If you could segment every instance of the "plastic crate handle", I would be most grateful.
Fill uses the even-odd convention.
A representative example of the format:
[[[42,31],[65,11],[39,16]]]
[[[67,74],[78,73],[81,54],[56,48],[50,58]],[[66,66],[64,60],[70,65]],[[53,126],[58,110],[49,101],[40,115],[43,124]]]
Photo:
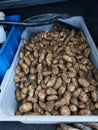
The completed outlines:
[[[47,14],[43,14],[30,17],[24,20],[24,22],[39,22],[37,23],[41,22],[48,21],[55,19],[61,19],[59,18],[66,19],[72,17],[68,14],[54,13],[49,13]]]

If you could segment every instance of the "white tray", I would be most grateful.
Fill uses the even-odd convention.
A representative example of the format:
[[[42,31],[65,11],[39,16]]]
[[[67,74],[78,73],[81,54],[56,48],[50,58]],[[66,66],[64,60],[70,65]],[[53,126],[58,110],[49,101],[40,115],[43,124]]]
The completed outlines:
[[[0,121],[19,121],[24,123],[28,123],[45,124],[53,123],[68,122],[98,122],[98,117],[96,116],[17,116],[16,117],[15,112],[17,108],[17,102],[15,98],[15,89],[16,89],[14,81],[15,72],[15,68],[18,62],[18,57],[19,51],[23,43],[21,41],[14,59],[12,64],[10,68],[7,72],[4,78],[0,88],[1,88],[0,99]],[[88,45],[91,49],[91,54],[90,58],[95,66],[98,68],[98,51],[90,35],[82,17],[72,17],[72,18],[65,20],[61,20],[67,22],[75,26],[80,28],[84,33],[86,36],[87,43]],[[21,38],[29,39],[31,33],[41,31],[48,29],[48,30],[51,29],[52,25],[45,25],[45,26],[30,28],[26,28],[23,33]]]

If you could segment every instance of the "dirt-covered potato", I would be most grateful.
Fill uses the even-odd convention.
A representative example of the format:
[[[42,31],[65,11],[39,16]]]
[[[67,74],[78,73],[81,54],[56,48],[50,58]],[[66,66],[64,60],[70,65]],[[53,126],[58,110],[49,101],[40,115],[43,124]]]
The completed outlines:
[[[19,106],[19,112],[23,113],[31,111],[33,107],[31,103],[27,102],[28,103],[24,103]]]
[[[16,74],[14,78],[16,89],[15,93],[16,99],[18,103],[18,107],[15,114],[18,115],[50,115],[94,115],[98,114],[98,69],[96,69],[90,60],[89,56],[91,51],[87,44],[86,45],[86,40],[85,35],[81,32],[74,29],[68,29],[67,27],[56,25],[49,31],[48,30],[32,34],[28,41],[23,38],[23,45],[20,50],[19,56],[19,60],[18,64],[15,69]]]

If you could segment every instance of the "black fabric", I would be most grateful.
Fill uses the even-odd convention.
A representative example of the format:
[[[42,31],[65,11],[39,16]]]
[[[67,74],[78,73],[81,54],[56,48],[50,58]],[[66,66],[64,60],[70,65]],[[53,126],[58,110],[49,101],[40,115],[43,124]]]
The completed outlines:
[[[20,122],[0,122],[0,130],[56,130],[58,125],[59,124],[36,124],[38,125],[34,124],[24,124]]]

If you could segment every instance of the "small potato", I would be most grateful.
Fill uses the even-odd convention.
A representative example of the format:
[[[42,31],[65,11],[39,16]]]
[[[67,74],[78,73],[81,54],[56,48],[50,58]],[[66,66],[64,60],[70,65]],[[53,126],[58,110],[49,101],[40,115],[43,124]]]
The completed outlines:
[[[43,102],[39,101],[39,106],[44,110],[46,110],[46,104]]]
[[[18,88],[15,92],[16,97],[20,97],[21,93],[21,92]]]
[[[80,110],[79,113],[81,115],[89,115],[87,116],[91,115],[91,111],[90,110],[82,109],[84,110]]]
[[[70,83],[71,79],[67,77],[67,73],[63,72],[61,76],[65,84],[68,83]]]
[[[63,63],[59,63],[58,67],[62,70],[65,71],[66,71],[66,68],[64,64]]]
[[[30,72],[31,74],[35,74],[36,72],[35,68],[34,67],[30,67]]]
[[[76,86],[75,85],[71,83],[70,85],[69,83],[68,87],[67,85],[68,91],[73,92],[75,90]]]
[[[37,98],[33,98],[31,95],[27,97],[27,100],[28,102],[37,103],[38,99]]]
[[[33,81],[34,80],[36,80],[36,75],[34,74],[30,74],[29,77],[29,79]]]
[[[15,76],[15,78],[14,79],[16,83],[20,82],[21,80],[19,76]]]
[[[21,78],[25,76],[25,73],[23,72],[19,72],[17,75]]]
[[[34,102],[33,107],[34,112],[38,113],[42,115],[44,114],[44,112],[36,102],[35,104]]]
[[[83,91],[82,91],[79,96],[80,101],[84,103],[88,102],[88,95]]]
[[[22,100],[26,98],[27,95],[23,93],[21,93],[21,98]]]
[[[29,56],[30,55],[30,51],[27,51],[26,49],[25,56]]]
[[[42,73],[38,73],[37,77],[38,75],[37,79],[38,77],[38,79],[37,83],[40,84],[43,79],[43,74]]]
[[[95,104],[95,108],[98,109],[98,102],[96,103]]]
[[[72,57],[71,57],[67,55],[63,55],[63,59],[67,62],[73,62],[73,61]]]
[[[37,69],[38,73],[41,73],[42,71],[42,64],[38,64]]]
[[[55,102],[55,106],[58,107],[65,105],[67,102],[65,98],[61,98],[61,99]]]
[[[47,87],[53,87],[57,79],[58,78],[54,75],[52,75],[52,77],[48,80]]]
[[[93,102],[97,102],[98,100],[98,94],[96,90],[95,90],[91,92],[91,95]]]
[[[59,68],[58,67],[54,67],[52,71],[53,74],[55,75],[59,74]]]
[[[26,87],[25,87],[20,91],[24,94],[26,94],[28,92],[28,88]]]
[[[57,110],[52,109],[54,110],[51,111],[52,115],[60,115],[59,111]]]
[[[66,91],[63,96],[66,101],[66,105],[69,105],[71,100],[71,92],[67,91]]]
[[[57,89],[61,87],[62,85],[62,79],[60,78],[59,77],[56,81],[55,86],[54,84],[54,89]]]
[[[22,65],[24,61],[24,59],[20,59],[19,62],[20,65]]]
[[[49,76],[51,73],[51,71],[44,71],[43,74],[43,76]]]
[[[90,52],[90,48],[86,48],[84,51],[84,55],[87,59],[89,57],[91,50]]]
[[[28,56],[31,62],[35,61],[34,60],[34,56],[31,54]]]
[[[43,89],[47,88],[47,87],[44,80],[41,81],[41,86]]]
[[[21,51],[20,50],[19,57],[22,58],[24,57],[24,53]]]
[[[50,77],[51,76],[47,76],[44,78],[44,82],[47,83],[49,81]]]
[[[49,101],[47,102],[46,103],[46,110],[50,112],[53,110],[54,106],[54,101]]]
[[[38,58],[39,54],[37,48],[34,48],[34,57],[37,58]]]
[[[70,115],[71,114],[70,109],[66,106],[61,106],[60,109],[60,114],[63,115]]]
[[[28,103],[24,103],[19,106],[19,112],[23,113],[28,112],[30,112],[31,111],[33,107],[31,103],[27,102]]]
[[[47,96],[47,100],[50,101],[54,100],[52,101],[57,100],[58,100],[58,96],[56,95],[49,95],[51,96]]]
[[[58,89],[58,93],[60,96],[63,95],[66,89],[66,87],[62,86]]]
[[[53,61],[53,64],[58,64],[58,60],[57,59],[53,59],[52,63]]]
[[[21,78],[21,82],[23,82],[27,81],[27,77],[25,76]]]
[[[39,98],[40,101],[44,102],[46,97],[46,95],[45,90],[41,90],[38,94]]]
[[[83,109],[85,109],[86,105],[82,102],[78,102],[78,108]]]
[[[81,63],[85,65],[88,64],[89,60],[88,58],[83,58],[81,61]]]
[[[30,59],[28,57],[24,57],[24,59],[25,63],[29,66],[31,63]]]
[[[45,111],[45,115],[47,116],[51,116],[51,113],[47,111]]]
[[[89,83],[86,79],[82,78],[78,78],[78,83],[83,87],[88,87],[89,85]]]
[[[73,104],[70,104],[69,107],[71,112],[76,112],[77,110],[77,106]]]
[[[53,88],[49,88],[46,90],[46,94],[49,95],[53,95],[57,94],[57,91]]]
[[[39,59],[39,63],[43,63],[42,62],[45,58],[46,52],[47,51],[43,50],[40,55]]]
[[[49,67],[51,65],[52,59],[52,53],[49,54],[49,52],[46,57],[46,61]]]
[[[75,105],[75,106],[79,106],[78,103],[78,99],[74,97],[71,99],[71,103]]]
[[[29,72],[29,67],[24,63],[21,65],[23,70],[25,73],[26,74],[30,73]]]
[[[82,89],[81,88],[77,88],[73,93],[73,96],[77,98],[78,96],[79,98],[79,96],[82,91]]]
[[[85,65],[81,64],[79,64],[79,67],[82,71],[87,72],[88,71]]]
[[[68,79],[69,78],[74,78],[76,75],[76,73],[72,72],[67,72]]]

